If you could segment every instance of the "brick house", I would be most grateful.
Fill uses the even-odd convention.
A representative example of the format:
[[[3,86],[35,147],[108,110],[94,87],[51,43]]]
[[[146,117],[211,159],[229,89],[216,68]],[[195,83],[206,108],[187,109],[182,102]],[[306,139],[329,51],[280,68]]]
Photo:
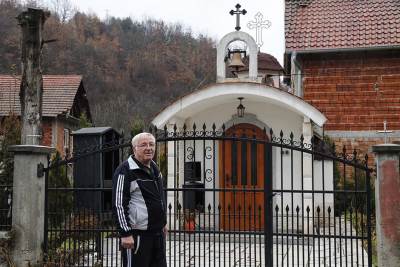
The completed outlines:
[[[71,135],[71,132],[79,127],[79,119],[81,114],[85,114],[89,121],[91,121],[91,116],[88,102],[81,75],[43,75],[43,100],[42,123],[43,130],[41,144],[54,147],[64,156],[73,147]],[[9,75],[0,75],[0,118],[6,116],[12,112],[20,116],[20,102],[19,98],[20,84],[20,77],[16,77]]]
[[[339,151],[345,144],[347,151],[355,148],[362,153],[366,153],[371,145],[384,142],[385,134],[383,133],[385,120],[388,132],[386,136],[388,142],[400,141],[400,6],[398,0],[369,0],[365,1],[347,0],[285,0],[285,71],[291,74],[291,85],[296,95],[303,98],[323,113],[328,120],[324,127],[324,133],[332,137]],[[373,164],[373,158],[371,154],[369,164]]]

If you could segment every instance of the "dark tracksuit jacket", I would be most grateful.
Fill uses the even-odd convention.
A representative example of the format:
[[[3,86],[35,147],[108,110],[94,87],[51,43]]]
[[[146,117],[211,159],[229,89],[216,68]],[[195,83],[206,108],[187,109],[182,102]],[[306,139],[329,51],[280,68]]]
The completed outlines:
[[[129,236],[136,231],[147,233],[160,233],[166,224],[166,206],[162,181],[162,176],[156,164],[152,160],[151,165],[151,169],[147,168],[131,156],[127,160],[120,165],[116,170],[113,177],[113,192],[112,196],[113,206],[113,212],[117,222],[117,227],[121,237]]]

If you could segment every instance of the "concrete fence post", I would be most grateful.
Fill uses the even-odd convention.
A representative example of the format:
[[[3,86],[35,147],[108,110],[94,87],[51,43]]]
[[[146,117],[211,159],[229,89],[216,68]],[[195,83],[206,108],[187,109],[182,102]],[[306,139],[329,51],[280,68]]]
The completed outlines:
[[[372,151],[376,154],[377,178],[375,186],[376,216],[377,252],[378,256],[378,266],[400,266],[400,175],[399,171],[400,145],[392,144],[384,144],[380,145],[372,146]]]
[[[12,257],[14,262],[17,267],[25,267],[29,264],[33,265],[39,262],[43,259],[44,224],[45,206],[45,176],[38,177],[38,165],[43,163],[43,167],[47,167],[48,161],[48,155],[55,150],[49,147],[33,145],[17,145],[9,147],[9,151],[14,152],[14,168],[13,187],[12,218],[12,227],[14,231],[15,237],[12,253]]]

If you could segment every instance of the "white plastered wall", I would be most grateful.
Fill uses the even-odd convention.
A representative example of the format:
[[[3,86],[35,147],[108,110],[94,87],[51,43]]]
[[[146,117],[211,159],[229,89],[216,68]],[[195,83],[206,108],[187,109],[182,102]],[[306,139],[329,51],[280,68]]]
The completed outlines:
[[[306,143],[310,143],[312,135],[311,122],[309,118],[296,112],[290,107],[281,104],[277,104],[260,96],[259,101],[255,96],[245,98],[243,103],[246,108],[245,112],[246,116],[242,120],[242,122],[251,123],[260,127],[273,128],[275,136],[279,136],[280,129],[284,131],[284,138],[289,139],[289,134],[293,131],[294,139],[298,141],[302,133]],[[321,180],[318,162],[312,163],[312,157],[304,153],[294,151],[284,152],[281,157],[281,152],[280,148],[273,148],[273,182],[275,191],[281,189],[281,178],[283,178],[283,189],[292,190],[300,190],[302,187],[307,190],[316,189]],[[187,125],[187,130],[191,130],[194,122],[197,128],[201,132],[204,122],[208,131],[212,131],[212,124],[215,123],[216,129],[220,130],[223,123],[228,123],[235,114],[238,103],[236,97],[231,95],[228,101],[226,97],[220,101],[215,98],[194,104],[191,109],[174,109],[178,111],[168,119],[167,123],[169,131],[173,131],[174,124],[178,126],[178,131],[182,131],[183,123]],[[218,141],[196,141],[195,160],[201,162],[201,179],[204,183],[206,188],[218,187],[219,183],[218,170]],[[168,143],[168,188],[181,187],[184,181],[184,162],[188,152],[184,149],[184,141]],[[290,215],[299,204],[301,215],[302,207],[312,206],[312,199],[314,199],[314,210],[321,202],[320,195],[293,193],[293,209],[292,205],[292,193],[274,196],[274,207],[276,204],[290,207]],[[205,206],[211,205],[213,211],[219,202],[218,195],[208,191],[205,195]],[[325,162],[324,171],[325,169],[324,184],[326,190],[333,185],[333,174],[328,174],[329,166],[329,162]],[[174,203],[178,196],[179,202],[183,204],[182,192],[178,193],[168,192],[168,203]],[[205,147],[212,147],[212,151],[207,148],[206,153],[213,155],[210,159],[204,157]],[[325,194],[325,204],[329,201],[333,202],[333,195],[331,201]],[[209,227],[213,227],[214,218],[212,217]],[[204,174],[212,177],[212,179],[204,179]],[[185,145],[188,146],[193,141],[186,141]],[[310,231],[313,227],[311,220],[309,225]],[[177,227],[178,223],[172,222],[173,227]],[[294,102],[297,107],[303,104]],[[161,114],[160,118],[165,118],[165,114]],[[180,106],[184,108],[184,100]],[[215,218],[216,226],[219,218]],[[292,220],[288,225],[291,229]],[[282,213],[277,213],[279,219]],[[232,92],[239,93],[232,88]],[[157,125],[159,129],[164,125]],[[241,122],[236,120],[236,124]],[[281,168],[281,158],[283,162]],[[293,152],[293,161],[291,156]]]

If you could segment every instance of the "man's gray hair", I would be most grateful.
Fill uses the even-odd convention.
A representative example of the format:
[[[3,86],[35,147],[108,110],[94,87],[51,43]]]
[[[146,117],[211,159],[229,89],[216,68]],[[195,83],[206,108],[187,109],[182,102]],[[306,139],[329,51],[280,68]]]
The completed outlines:
[[[132,143],[132,147],[135,148],[141,138],[147,136],[145,137],[150,136],[154,141],[155,143],[155,138],[151,133],[145,132],[143,132],[138,134],[133,137],[131,143]]]

